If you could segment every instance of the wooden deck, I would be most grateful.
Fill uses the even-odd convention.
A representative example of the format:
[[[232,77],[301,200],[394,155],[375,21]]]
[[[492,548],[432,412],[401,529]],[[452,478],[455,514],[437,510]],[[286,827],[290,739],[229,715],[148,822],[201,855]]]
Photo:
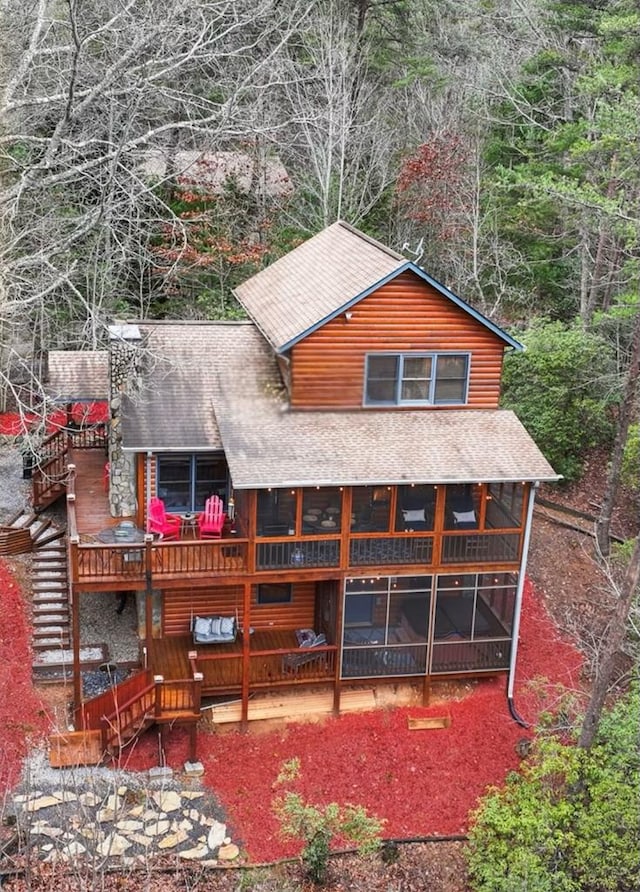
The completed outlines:
[[[112,517],[110,512],[108,494],[105,490],[104,481],[104,471],[106,459],[104,452],[99,449],[78,449],[73,451],[71,461],[76,467],[75,506],[77,527],[81,543],[94,542],[97,534],[108,527],[113,527],[125,520],[135,521],[136,517]]]
[[[202,693],[208,696],[241,691],[243,678],[243,643],[241,635],[234,643],[224,644],[194,645],[191,635],[167,637],[153,641],[153,671],[167,679],[190,679],[194,670],[203,673]],[[308,652],[309,661],[297,666],[290,657],[299,656],[301,652],[293,630],[255,630],[250,639],[249,664],[249,683],[252,690],[280,685],[291,685],[333,681],[335,677],[337,647],[328,645]],[[188,657],[194,651],[197,655],[192,662]]]

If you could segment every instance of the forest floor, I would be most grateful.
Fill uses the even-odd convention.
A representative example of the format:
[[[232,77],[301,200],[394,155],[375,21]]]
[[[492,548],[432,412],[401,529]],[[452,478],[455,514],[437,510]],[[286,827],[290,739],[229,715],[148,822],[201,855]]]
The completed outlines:
[[[557,524],[554,511],[541,507],[536,512],[527,574],[557,627],[577,642],[585,657],[586,674],[607,616],[607,582],[596,562],[592,537],[588,533]],[[342,854],[332,857],[325,892],[410,892],[429,889],[435,892],[468,892],[463,842],[410,842],[398,846],[397,859],[390,863],[379,857],[361,858],[354,854]],[[122,874],[108,874],[101,878],[101,887],[107,892],[112,889],[177,891],[186,888],[216,892],[236,892],[240,889],[262,892],[285,892],[306,888],[299,863],[295,860],[274,865],[246,868],[240,874],[235,869],[200,872],[196,869],[167,864],[167,872],[159,862],[141,878],[132,875],[127,882]],[[603,492],[607,459],[601,454],[590,457],[581,483],[561,488],[546,488],[540,495],[593,515]],[[62,865],[50,865],[29,875],[30,889],[45,889],[62,884],[70,890],[83,888],[87,878],[68,873],[64,878],[54,876]],[[637,506],[627,493],[622,493],[615,515],[613,533],[628,538],[637,532]],[[26,890],[23,879],[5,881],[6,889]],[[575,525],[588,530],[589,522],[581,521]],[[460,773],[460,783],[465,784],[466,778]],[[450,695],[454,701],[457,693],[452,689]],[[46,701],[47,689],[40,692]],[[453,797],[455,791],[446,794]]]

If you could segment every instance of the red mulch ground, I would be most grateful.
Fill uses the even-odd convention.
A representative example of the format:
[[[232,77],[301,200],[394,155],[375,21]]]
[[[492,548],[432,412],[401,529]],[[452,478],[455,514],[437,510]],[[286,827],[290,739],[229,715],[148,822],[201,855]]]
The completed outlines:
[[[385,837],[408,837],[465,833],[469,814],[488,785],[501,783],[508,771],[519,766],[515,743],[528,733],[511,718],[506,699],[505,677],[478,682],[467,696],[435,703],[428,708],[402,708],[328,718],[324,723],[297,724],[266,734],[247,733],[199,734],[198,754],[205,767],[205,782],[218,796],[226,812],[236,841],[241,840],[252,862],[273,859],[297,853],[299,846],[280,837],[273,813],[273,799],[280,791],[275,782],[283,762],[297,756],[301,762],[301,776],[291,787],[316,805],[332,801],[358,803],[385,820]],[[554,706],[558,685],[578,690],[582,658],[571,643],[561,638],[532,587],[528,583],[524,600],[515,702],[519,712],[528,722],[536,721],[541,709]],[[132,752],[126,767],[141,770],[157,763],[156,738],[150,735]],[[440,730],[409,731],[407,716],[450,715],[451,727]],[[167,764],[179,767],[187,758],[187,739],[176,731],[169,742]]]
[[[6,564],[0,561],[0,722],[0,793],[12,788],[18,781],[22,762],[30,743],[42,738],[49,728],[46,709],[33,688],[31,674],[30,629],[20,586]]]
[[[43,416],[33,413],[22,414],[15,412],[0,413],[0,435],[19,436],[27,432],[34,426],[41,422]],[[74,421],[86,424],[94,424],[107,421],[109,416],[108,404],[104,402],[80,403],[72,405],[71,417]],[[64,426],[67,422],[67,416],[66,409],[60,409],[47,417],[47,430],[52,431]]]

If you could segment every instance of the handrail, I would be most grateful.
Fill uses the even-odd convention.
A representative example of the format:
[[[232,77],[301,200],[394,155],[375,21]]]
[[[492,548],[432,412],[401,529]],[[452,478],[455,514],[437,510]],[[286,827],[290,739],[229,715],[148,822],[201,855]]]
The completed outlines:
[[[80,720],[83,730],[94,730],[100,728],[100,723],[106,709],[113,709],[114,700],[123,692],[126,696],[132,689],[134,693],[122,704],[118,703],[116,711],[130,705],[131,701],[136,699],[137,694],[148,686],[152,675],[148,669],[136,673],[100,694],[80,704],[76,712],[76,722],[78,722],[78,712],[80,716]]]
[[[155,683],[151,683],[123,703],[118,705],[118,707],[111,713],[103,715],[101,719],[109,721],[117,717],[121,713],[127,710],[146,695],[152,692],[155,687]]]

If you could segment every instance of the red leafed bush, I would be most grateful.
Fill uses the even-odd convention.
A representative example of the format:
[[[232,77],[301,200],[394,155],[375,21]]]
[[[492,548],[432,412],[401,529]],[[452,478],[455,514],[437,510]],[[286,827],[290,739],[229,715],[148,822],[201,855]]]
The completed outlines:
[[[302,773],[290,787],[310,802],[321,805],[330,802],[359,804],[386,821],[384,835],[390,837],[458,834],[467,830],[468,815],[488,785],[500,783],[520,762],[514,746],[527,732],[510,715],[506,695],[506,677],[477,681],[468,695],[434,704],[427,708],[402,708],[333,717],[321,723],[296,724],[278,732],[199,734],[198,755],[205,767],[205,780],[224,806],[235,838],[243,841],[250,858],[259,862],[299,852],[300,845],[281,837],[273,811],[273,799],[284,791],[275,783],[283,762],[298,757]],[[515,701],[519,712],[530,722],[535,722],[544,699],[540,692],[553,692],[556,684],[577,688],[581,659],[575,648],[561,637],[529,583],[525,589]],[[408,716],[448,715],[452,721],[448,728],[433,730],[408,730]],[[158,760],[154,738],[142,742],[129,758],[129,767],[146,767]],[[168,762],[176,766],[187,758],[186,736],[175,733],[169,743]]]
[[[17,436],[27,433],[41,422],[41,416],[34,413],[5,412],[0,414],[0,435]],[[73,404],[70,417],[76,422],[81,422],[85,424],[95,424],[108,421],[109,417],[109,410],[106,402],[95,402],[87,404]],[[59,409],[47,417],[46,426],[47,431],[51,432],[66,425],[67,421],[66,409]]]
[[[30,742],[43,736],[49,725],[45,711],[32,686],[31,673],[30,633],[20,587],[5,563],[0,561],[0,684],[0,791],[6,791],[12,788],[19,779],[21,764]]]

